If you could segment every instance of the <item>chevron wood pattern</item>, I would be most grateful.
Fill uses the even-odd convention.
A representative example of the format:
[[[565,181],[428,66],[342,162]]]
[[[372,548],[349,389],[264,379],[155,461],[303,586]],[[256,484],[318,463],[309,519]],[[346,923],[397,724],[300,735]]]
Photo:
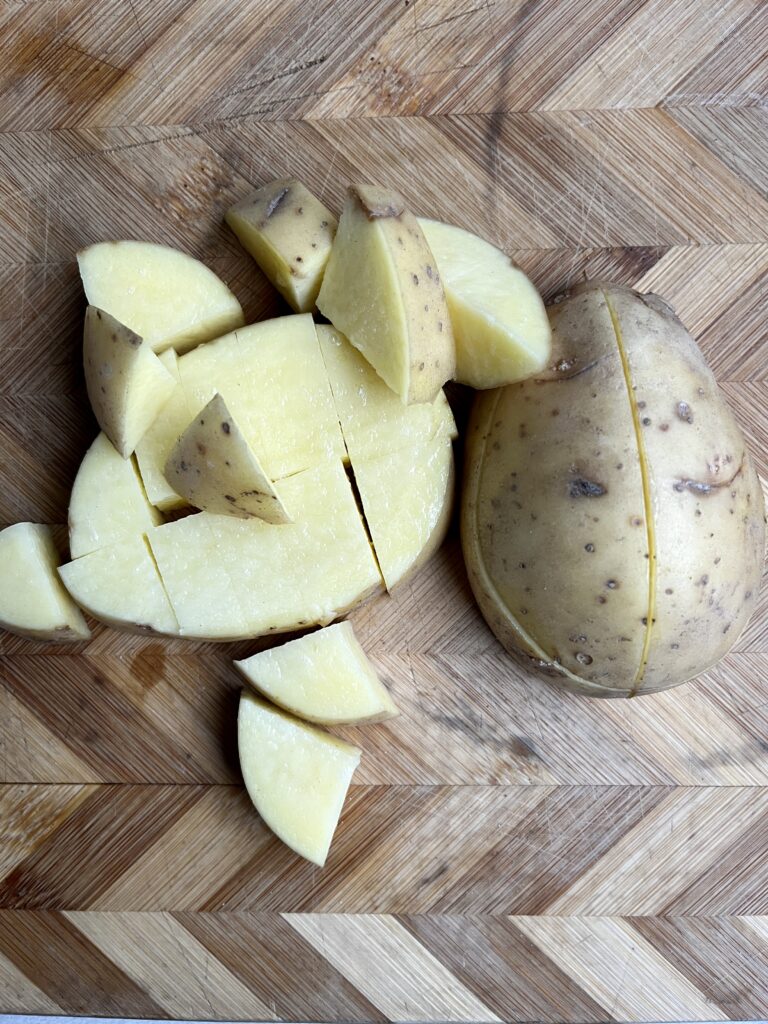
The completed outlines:
[[[484,625],[469,594],[455,530],[437,557],[395,597],[377,597],[352,615],[361,640],[403,711],[398,719],[362,730],[337,730],[365,748],[326,869],[300,862],[267,831],[247,802],[238,774],[234,719],[240,682],[231,663],[260,644],[214,645],[131,637],[97,626],[90,643],[58,649],[0,634],[0,1011],[258,1020],[373,1021],[638,1021],[757,1019],[768,1017],[768,586],[755,617],[725,662],[684,688],[630,702],[590,701],[559,692],[510,661]],[[303,4],[290,0],[0,0],[0,525],[23,519],[62,525],[75,469],[96,427],[86,407],[78,350],[83,305],[73,254],[80,246],[109,237],[140,237],[175,245],[206,261],[232,286],[251,320],[283,311],[280,302],[221,220],[227,206],[270,176],[298,175],[331,207],[352,178],[384,180],[405,193],[415,210],[471,227],[509,251],[550,299],[585,275],[607,277],[666,295],[698,338],[745,430],[763,478],[768,480],[768,111],[768,5],[758,0],[367,0]],[[458,389],[452,396],[461,422],[469,398]]]

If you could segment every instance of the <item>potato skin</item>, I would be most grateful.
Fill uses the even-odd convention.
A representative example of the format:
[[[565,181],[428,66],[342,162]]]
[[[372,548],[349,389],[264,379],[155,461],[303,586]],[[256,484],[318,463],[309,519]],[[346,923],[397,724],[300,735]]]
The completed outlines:
[[[477,396],[470,423],[462,507],[462,539],[471,585],[488,624],[508,651],[523,655],[571,690],[595,696],[630,696],[669,688],[699,674],[726,654],[744,628],[757,599],[765,543],[763,495],[740,431],[694,341],[662,301],[611,285],[590,282],[550,309],[554,355],[551,367],[536,378]]]

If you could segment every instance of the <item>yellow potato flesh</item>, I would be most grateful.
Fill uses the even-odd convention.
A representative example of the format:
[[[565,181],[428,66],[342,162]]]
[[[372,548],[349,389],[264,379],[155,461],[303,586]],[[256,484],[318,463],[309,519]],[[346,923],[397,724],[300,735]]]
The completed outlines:
[[[139,633],[153,632],[178,636],[179,628],[144,536],[137,536],[86,555],[60,567],[59,574],[68,591],[79,605],[96,618],[116,628]]]
[[[89,303],[108,313],[142,338],[157,352],[172,347],[182,352],[244,324],[241,307],[227,286],[205,265],[182,252],[152,243],[126,240],[98,243],[79,252],[77,257],[84,289]]]
[[[502,251],[470,232],[435,221],[419,219],[419,223],[434,256],[444,287],[456,345],[456,380],[477,389],[493,388],[522,380],[545,368],[551,349],[551,332],[548,318],[541,296],[528,278]]]
[[[397,709],[356,638],[351,622],[345,621],[316,631],[279,647],[261,652],[235,664],[248,681],[268,699],[303,719],[321,724],[355,724],[385,720],[397,714]]]
[[[266,825],[285,843],[299,855],[320,866],[325,863],[352,776],[359,763],[361,753],[359,749],[293,718],[244,691],[241,697],[238,718],[238,746],[240,765],[248,794]]]
[[[62,585],[57,574],[59,560],[49,526],[21,522],[0,531],[0,627],[22,636],[41,640],[72,641],[88,639],[91,634],[81,613]]]
[[[355,186],[349,190],[317,302],[320,310],[354,345],[405,404],[434,401],[445,382],[454,376],[455,352],[447,306],[435,262],[418,223],[398,195],[373,186]]]
[[[132,459],[123,459],[102,432],[92,444],[81,464],[73,487],[69,508],[69,537],[71,558],[77,558],[90,552],[144,532],[161,521],[161,517],[149,503],[145,495],[139,475]]]
[[[331,249],[337,224],[336,217],[304,186],[294,179],[283,179],[271,182],[228,210],[225,218],[243,246],[256,261],[266,276],[296,312],[310,312],[314,306]]]
[[[170,396],[138,444],[136,450],[136,459],[148,500],[158,509],[165,512],[174,510],[184,506],[187,502],[170,485],[165,476],[165,464],[173,448],[191,420],[194,412],[180,383],[178,372],[178,358],[173,350],[169,348],[158,357],[175,381],[175,386]]]

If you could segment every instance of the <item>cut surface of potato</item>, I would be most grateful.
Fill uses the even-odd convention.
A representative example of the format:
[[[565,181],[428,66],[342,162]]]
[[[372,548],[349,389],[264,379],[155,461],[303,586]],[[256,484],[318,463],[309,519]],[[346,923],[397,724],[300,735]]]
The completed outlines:
[[[343,458],[344,445],[329,383],[312,318],[305,314],[282,317],[252,325],[196,349],[179,360],[179,375],[191,409],[190,418],[198,412],[219,392],[270,479],[277,480],[328,461]]]
[[[62,585],[57,574],[59,559],[50,528],[39,524],[19,523],[0,530],[0,628],[33,639],[60,641],[75,641],[89,639],[90,632],[83,616]]]
[[[353,459],[352,465],[377,559],[388,590],[392,589],[428,560],[442,543],[449,523],[454,486],[454,468],[451,438],[444,433],[440,433],[431,440],[373,459]]]
[[[502,251],[471,232],[432,220],[419,219],[419,223],[435,259],[444,286],[456,347],[456,380],[477,389],[493,388],[522,380],[543,369],[549,360],[551,348],[551,332],[548,318],[541,296],[526,275]]]
[[[352,776],[360,761],[361,750],[296,719],[247,692],[241,695],[238,717],[238,748],[240,764],[247,791],[256,809],[267,826],[297,854],[322,867],[326,860]]]
[[[317,332],[346,446],[351,458],[367,458],[381,456],[430,439],[440,430],[456,437],[456,427],[449,404],[442,389],[433,403],[416,403],[405,406],[365,359],[339,331],[329,325],[317,325]]]
[[[175,249],[147,242],[125,240],[97,243],[86,248],[77,254],[81,277],[88,302],[111,315],[142,338],[158,353],[171,346],[181,352],[241,326],[244,322],[241,306],[227,286],[203,263]]]
[[[132,458],[125,459],[118,453],[104,433],[100,433],[87,452],[77,473],[69,505],[69,532],[70,552],[73,559],[126,538],[140,534],[162,521],[161,517],[148,502]]]
[[[167,458],[193,416],[193,412],[179,379],[178,358],[173,349],[168,349],[158,357],[175,381],[175,386],[169,398],[138,444],[135,453],[138,466],[148,500],[158,509],[164,512],[175,510],[186,505],[185,499],[175,492],[167,480],[164,473]]]
[[[259,519],[244,520],[202,513],[159,527],[147,534],[183,634],[216,640],[244,638],[331,622],[380,587],[381,579],[342,463],[337,460],[281,481],[281,496],[295,521],[282,525],[271,525]]]
[[[308,721],[326,725],[371,723],[389,719],[398,713],[390,696],[356,638],[351,622],[344,621],[316,631],[281,646],[258,653],[235,664],[248,681],[267,698],[290,712]]]
[[[314,306],[328,259],[337,225],[336,218],[305,186],[295,179],[280,179],[267,184],[228,210],[224,217],[245,249],[255,260],[264,273],[296,312],[310,312]]]
[[[85,555],[60,567],[59,574],[68,591],[78,604],[96,618],[116,628],[139,633],[154,632],[169,635],[178,635],[178,625],[145,538],[137,536]]]
[[[119,453],[126,458],[132,454],[137,444],[170,396],[175,386],[173,377],[147,343],[105,311],[90,306],[86,309],[83,350],[85,377],[89,399],[99,425]]]
[[[405,403],[434,401],[445,382],[454,376],[455,350],[446,299],[433,256],[415,217],[407,210],[401,196],[376,186],[361,185],[350,187],[317,302],[322,313],[358,348],[386,383]]]
[[[245,518],[257,517],[273,524],[290,522],[290,518],[271,480],[267,476],[220,395],[216,394],[191,422],[170,455],[165,467],[165,476],[171,486],[194,507],[213,513]]]

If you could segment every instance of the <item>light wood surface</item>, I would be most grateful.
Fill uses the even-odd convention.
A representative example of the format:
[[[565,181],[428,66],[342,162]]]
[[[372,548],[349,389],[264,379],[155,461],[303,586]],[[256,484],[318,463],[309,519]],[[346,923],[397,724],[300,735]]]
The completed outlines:
[[[592,701],[561,693],[510,662],[485,626],[470,597],[455,532],[435,560],[394,598],[379,597],[353,615],[360,638],[403,710],[399,719],[361,731],[339,730],[366,748],[328,864],[322,871],[300,861],[271,837],[247,803],[237,772],[234,717],[240,681],[230,662],[259,644],[214,646],[134,638],[98,627],[90,644],[58,649],[0,635],[0,1011],[253,1019],[594,1021],[759,1018],[768,1016],[768,595],[730,657],[694,685],[629,702]],[[191,0],[0,0],[0,525],[24,519],[62,524],[75,469],[96,428],[86,407],[79,355],[82,297],[72,254],[88,242],[120,236],[167,242],[203,259],[229,282],[253,320],[283,308],[221,220],[227,206],[269,177],[299,176],[335,209],[350,179],[380,180],[404,191],[414,210],[474,229],[508,250],[550,298],[584,275],[605,276],[665,295],[695,332],[746,431],[761,474],[768,477],[768,349],[765,300],[768,265],[768,6],[759,0],[403,0],[297,3]]]

